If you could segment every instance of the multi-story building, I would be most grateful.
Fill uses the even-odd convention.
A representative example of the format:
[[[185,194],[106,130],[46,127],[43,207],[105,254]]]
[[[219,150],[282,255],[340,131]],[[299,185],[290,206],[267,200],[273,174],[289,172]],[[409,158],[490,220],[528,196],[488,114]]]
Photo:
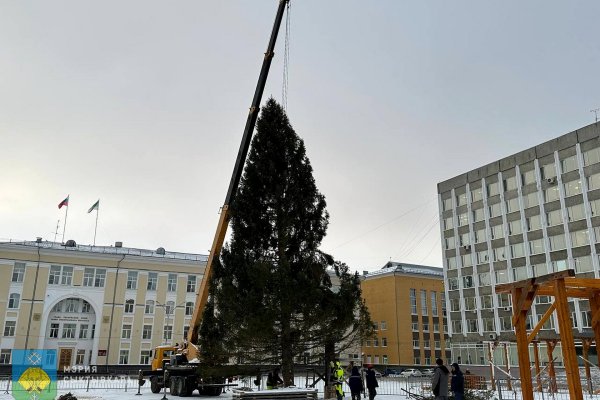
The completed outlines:
[[[487,364],[487,350],[484,342],[514,341],[514,334],[511,319],[511,300],[508,294],[497,295],[495,291],[495,284],[511,282],[567,269],[574,269],[579,277],[599,277],[600,228],[600,125],[596,123],[447,180],[438,184],[439,204],[446,296],[449,309],[449,328],[454,359],[461,358],[464,363]],[[570,304],[576,336],[590,335],[591,318],[588,301],[574,300]],[[531,308],[528,325],[536,323],[550,306],[551,298],[538,297]],[[557,324],[554,315],[540,332],[539,338],[557,338]],[[516,362],[516,352],[513,345],[511,357]]]
[[[363,362],[383,366],[430,366],[435,363],[436,358],[445,358],[450,355],[446,351],[446,324],[445,317],[446,311],[442,268],[393,262],[388,262],[382,269],[369,273],[365,273],[361,284],[362,294],[375,325],[375,337],[363,343],[362,352],[364,356]]]
[[[154,251],[122,247],[120,241],[113,246],[81,246],[70,240],[65,244],[40,241],[0,243],[0,325],[2,332],[0,339],[0,364],[10,364],[11,349],[57,349],[59,371],[71,366],[144,365],[148,365],[154,346],[179,342],[187,332],[196,299],[196,290],[200,283],[207,259],[205,255],[169,252],[161,248]]]

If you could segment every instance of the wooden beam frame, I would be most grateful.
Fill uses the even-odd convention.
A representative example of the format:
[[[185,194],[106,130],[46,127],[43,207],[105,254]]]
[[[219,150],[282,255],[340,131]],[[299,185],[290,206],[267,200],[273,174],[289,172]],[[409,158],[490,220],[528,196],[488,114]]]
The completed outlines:
[[[546,322],[551,316],[554,311],[555,311],[556,307],[555,303],[553,303],[548,309],[534,328],[530,333],[528,336],[528,342],[531,343],[535,338],[537,334],[541,329]]]

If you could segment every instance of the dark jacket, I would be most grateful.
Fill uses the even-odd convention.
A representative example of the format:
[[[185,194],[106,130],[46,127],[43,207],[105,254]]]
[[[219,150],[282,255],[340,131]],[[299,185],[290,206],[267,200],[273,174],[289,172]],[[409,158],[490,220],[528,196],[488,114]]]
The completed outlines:
[[[455,393],[463,393],[464,395],[464,378],[463,374],[458,365],[458,364],[455,363],[451,366],[455,368],[452,372],[451,385],[451,391]]]
[[[378,383],[375,375],[375,371],[371,369],[368,369],[366,373],[366,384],[367,388],[374,388],[378,387]]]
[[[358,370],[357,366],[353,367],[351,376],[349,377],[348,382],[350,389],[352,393],[359,393],[363,391],[364,389],[361,377]]]

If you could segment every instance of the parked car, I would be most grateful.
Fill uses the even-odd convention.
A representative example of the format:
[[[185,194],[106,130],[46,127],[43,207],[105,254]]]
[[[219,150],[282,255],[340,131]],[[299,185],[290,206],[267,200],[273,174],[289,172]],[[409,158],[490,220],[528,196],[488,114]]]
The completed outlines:
[[[395,376],[400,375],[400,371],[399,371],[395,369],[390,368],[386,368],[383,375],[386,376]]]
[[[402,371],[400,375],[404,377],[421,377],[422,375],[421,371],[417,369],[407,369],[403,371]]]
[[[424,369],[421,371],[423,376],[433,376],[434,372],[434,369],[428,368],[429,369]]]

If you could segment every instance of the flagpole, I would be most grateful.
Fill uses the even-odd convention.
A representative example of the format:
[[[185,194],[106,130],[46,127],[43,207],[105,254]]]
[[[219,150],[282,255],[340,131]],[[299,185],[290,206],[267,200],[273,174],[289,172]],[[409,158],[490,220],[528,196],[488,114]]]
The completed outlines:
[[[66,226],[68,211],[68,203],[66,206],[65,219],[63,229],[62,242],[64,245],[64,238],[65,234]]]
[[[93,246],[95,246],[96,238],[97,229],[98,221],[99,208],[100,207],[96,208],[97,213],[96,220],[94,236]]]

